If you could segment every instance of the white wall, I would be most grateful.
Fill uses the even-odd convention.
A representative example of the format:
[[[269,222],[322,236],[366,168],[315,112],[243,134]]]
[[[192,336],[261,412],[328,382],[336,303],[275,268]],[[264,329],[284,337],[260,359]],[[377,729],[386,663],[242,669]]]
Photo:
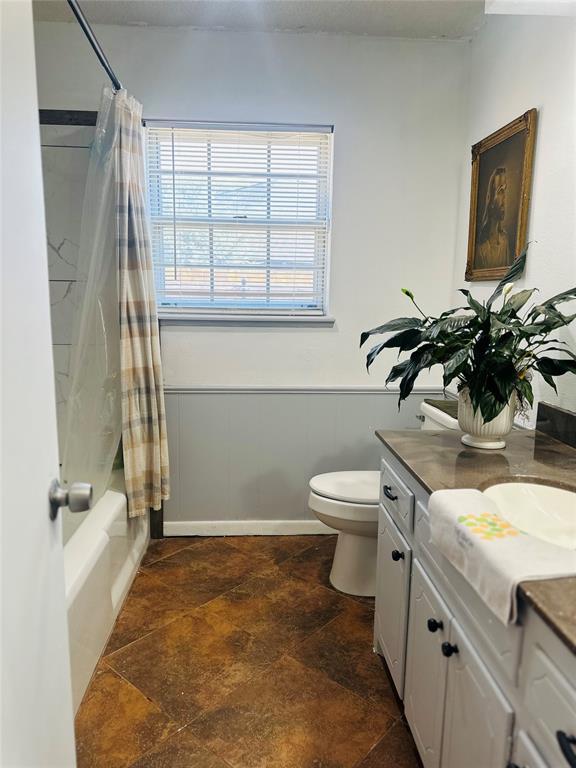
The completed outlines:
[[[460,201],[458,236],[453,284],[454,289],[465,286],[464,275],[467,248],[470,180],[470,146],[534,106],[539,110],[528,239],[531,243],[525,276],[519,284],[523,287],[539,287],[542,299],[576,285],[576,21],[569,18],[491,16],[472,42],[467,134]],[[535,380],[536,396],[548,402],[555,402],[576,412],[576,377],[567,375],[558,379],[559,399],[542,380]],[[493,289],[494,283],[472,283],[473,294],[484,300]],[[576,323],[561,335],[576,350]],[[570,311],[576,312],[574,303]]]
[[[364,370],[364,354],[357,349],[360,331],[397,315],[411,314],[410,306],[399,290],[408,285],[430,311],[443,311],[450,295],[462,159],[464,102],[469,46],[466,42],[414,41],[308,34],[214,33],[172,29],[99,26],[95,31],[123,83],[143,102],[145,116],[201,120],[321,123],[335,124],[334,183],[330,312],[337,319],[334,328],[165,327],[161,336],[166,383],[175,385],[326,386],[382,384],[394,354],[376,365],[370,378]],[[103,75],[76,24],[42,23],[36,30],[40,99],[42,108],[96,109]],[[437,371],[421,383],[439,382]]]

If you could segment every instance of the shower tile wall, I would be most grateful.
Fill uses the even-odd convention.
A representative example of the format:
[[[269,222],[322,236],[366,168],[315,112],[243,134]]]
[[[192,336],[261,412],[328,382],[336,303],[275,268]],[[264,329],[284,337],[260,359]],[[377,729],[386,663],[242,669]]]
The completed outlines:
[[[41,127],[42,156],[49,268],[51,312],[60,455],[62,457],[66,418],[66,405],[69,389],[69,371],[73,321],[77,297],[76,272],[79,248],[82,207],[88,167],[90,147],[94,131],[93,127],[61,126],[46,125]]]

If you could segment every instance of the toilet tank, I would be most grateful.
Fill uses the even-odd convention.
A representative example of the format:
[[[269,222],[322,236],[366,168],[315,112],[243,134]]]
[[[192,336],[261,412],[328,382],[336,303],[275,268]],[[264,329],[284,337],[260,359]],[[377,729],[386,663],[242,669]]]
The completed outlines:
[[[450,429],[455,430],[459,429],[457,418],[457,412],[458,404],[456,400],[451,400],[445,399],[441,400],[425,399],[421,404],[420,409],[422,416],[422,425],[420,429],[434,431]]]

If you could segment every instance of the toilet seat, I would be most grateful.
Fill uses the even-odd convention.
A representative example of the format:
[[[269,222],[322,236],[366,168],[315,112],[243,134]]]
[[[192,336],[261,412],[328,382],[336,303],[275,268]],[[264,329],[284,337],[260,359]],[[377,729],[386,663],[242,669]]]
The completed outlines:
[[[311,491],[318,496],[337,501],[349,503],[356,505],[379,505],[380,472],[376,471],[343,471],[321,474],[312,478],[309,483]]]
[[[375,523],[378,518],[378,504],[361,504],[342,501],[335,499],[322,496],[311,490],[309,497],[308,504],[311,510],[318,514],[332,517],[338,520],[356,522]]]

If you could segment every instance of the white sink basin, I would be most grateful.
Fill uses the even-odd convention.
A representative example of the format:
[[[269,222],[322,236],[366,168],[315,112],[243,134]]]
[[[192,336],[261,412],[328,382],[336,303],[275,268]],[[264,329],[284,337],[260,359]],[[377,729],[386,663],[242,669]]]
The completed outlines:
[[[576,549],[576,492],[537,483],[509,482],[493,485],[482,492],[497,505],[501,517],[519,530],[534,537],[553,544],[570,549]]]

